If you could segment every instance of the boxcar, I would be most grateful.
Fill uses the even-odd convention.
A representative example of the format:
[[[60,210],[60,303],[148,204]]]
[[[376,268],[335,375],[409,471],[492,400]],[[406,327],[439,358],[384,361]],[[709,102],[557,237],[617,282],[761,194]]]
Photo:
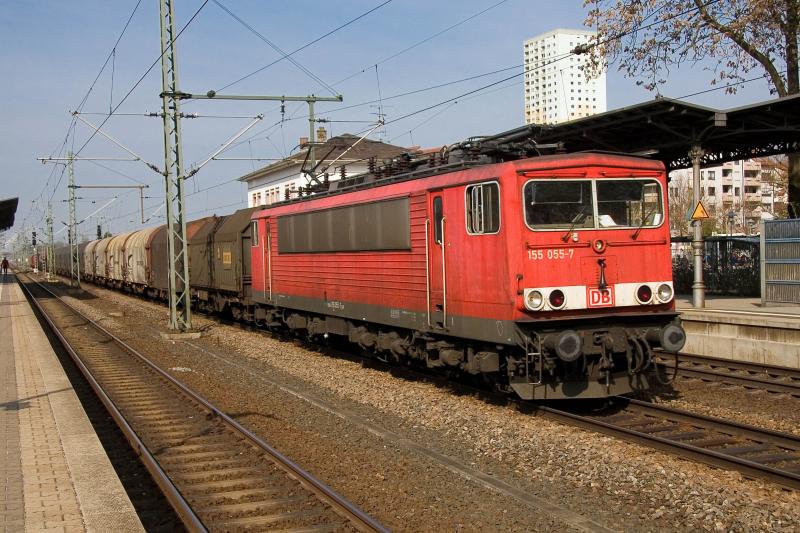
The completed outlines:
[[[225,217],[218,217],[213,224],[209,224],[195,234],[190,243],[191,273],[190,277],[193,294],[198,306],[203,309],[221,312],[228,308],[237,319],[250,305],[250,236],[251,218],[254,208],[246,208]]]
[[[98,241],[94,248],[95,272],[95,279],[102,283],[106,283],[109,279],[111,267],[110,266],[110,258],[108,252],[109,244],[113,237],[106,237]]]
[[[160,226],[152,235],[149,243],[148,258],[149,279],[148,284],[148,290],[151,296],[166,299],[169,288],[168,265],[168,248],[166,226]],[[217,217],[207,217],[186,223],[187,240],[191,243],[191,238],[208,225],[214,223]],[[190,276],[194,267],[190,258]],[[189,254],[191,259],[191,244],[189,248]]]
[[[128,256],[126,248],[128,240],[135,232],[127,232],[116,235],[110,239],[106,251],[108,270],[108,279],[115,287],[120,288],[126,284],[127,280],[127,274]]]
[[[148,261],[148,250],[152,239],[155,233],[159,231],[160,227],[153,227],[140,230],[132,234],[127,241],[125,248],[125,252],[127,263],[127,274],[126,279],[128,287],[135,292],[139,293],[143,292],[148,285],[149,280]]]
[[[96,271],[96,259],[94,253],[94,251],[98,241],[91,241],[86,244],[82,255],[83,259],[83,265],[84,269],[82,273],[83,278],[91,281],[95,279]]]

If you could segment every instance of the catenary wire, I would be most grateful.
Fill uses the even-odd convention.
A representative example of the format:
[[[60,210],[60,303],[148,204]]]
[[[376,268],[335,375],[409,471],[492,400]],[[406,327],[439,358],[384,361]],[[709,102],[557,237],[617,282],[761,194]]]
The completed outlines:
[[[387,57],[380,60],[373,64],[368,65],[356,72],[332,84],[335,86],[339,85],[363,73],[377,65],[382,64],[396,58],[421,45],[432,40],[437,37],[468,22],[489,11],[507,2],[509,0],[500,0],[500,1],[455,23],[450,26],[407,47]]]
[[[457,96],[412,112],[387,122],[387,124],[396,122],[455,101],[511,80],[534,70],[546,67],[576,54],[571,52],[526,70],[522,72],[469,91]],[[675,18],[691,12],[697,10],[697,8],[691,8],[673,15],[665,19],[656,22],[639,29],[643,29],[662,23],[671,18]],[[602,43],[608,42],[619,39],[633,32],[623,32],[623,33],[610,37],[602,41]],[[262,131],[248,138],[233,144],[229,149],[243,142],[251,141],[266,130]],[[463,80],[455,80],[457,81],[440,84],[433,87],[437,88],[460,82]],[[514,66],[491,72],[496,73],[520,67]],[[704,5],[707,6],[717,3],[722,0],[711,0]],[[482,74],[463,79],[466,80],[473,79],[484,76],[489,74]],[[426,88],[420,90],[412,91],[403,94],[413,94],[430,89]],[[396,96],[384,98],[383,100],[400,97],[402,95],[394,95]],[[341,108],[332,111],[339,111],[343,108]],[[359,105],[369,105],[366,103]],[[289,120],[294,120],[291,116]]]
[[[110,51],[92,83],[76,108],[77,110],[81,110],[87,101],[98,81],[115,52],[115,51],[125,34],[130,24],[141,4],[142,0],[137,0],[135,5]],[[74,124],[76,119],[72,117],[64,140],[61,144],[58,155],[62,155],[64,149],[69,138],[70,133],[74,131]],[[49,177],[37,198],[41,198],[49,186],[53,173],[51,173],[51,177]],[[53,196],[59,185],[55,185],[53,193],[48,200],[51,201]],[[58,183],[60,183],[64,173],[63,170]],[[53,155],[55,151],[50,154]]]
[[[331,35],[361,19],[390,3],[393,0],[385,0],[384,2],[350,20],[319,37],[290,52],[285,56],[273,61],[266,65],[220,88],[215,92],[221,92],[267,69],[285,59],[313,45]]]
[[[400,51],[375,63],[369,65],[347,77],[334,83],[333,86],[336,86],[360,74],[373,67],[386,62],[399,56],[437,37],[475,18],[508,1],[509,0],[502,0],[478,12],[473,14],[446,28],[411,45]],[[293,114],[299,109],[299,105],[295,110]],[[338,108],[341,110],[344,108]],[[247,139],[253,139],[251,137]]]
[[[492,87],[541,68],[552,65],[571,56],[578,55],[574,50],[564,56],[548,61],[519,73],[466,92],[462,94],[422,108],[386,122],[387,125],[397,122],[418,114],[441,106],[463,97],[471,95],[484,89]],[[638,29],[620,33],[597,42],[594,46],[605,44],[612,41],[621,39],[644,29],[658,25],[670,20],[698,10],[698,7],[693,7],[680,12],[648,25],[642,27]],[[722,0],[710,0],[702,6],[705,7],[719,2]]]
[[[142,185],[147,185],[144,181],[134,178],[126,174],[94,160],[88,159],[87,161],[110,172],[111,172],[127,179]]]
[[[215,4],[266,44],[276,52],[289,61],[308,76],[334,95],[338,94],[333,88],[309,70],[288,54],[240,17],[234,13],[227,7],[218,0],[210,0]]]
[[[723,89],[732,86],[739,86],[745,83],[756,81],[765,79],[763,75],[758,77],[717,87],[708,90],[690,94],[675,99],[678,100],[696,95]],[[506,81],[508,81],[517,77],[522,74],[517,74],[515,75],[493,83],[463,94],[455,98],[463,98],[467,96],[475,97],[480,95],[474,94],[480,91],[495,86]],[[238,178],[216,184],[212,186],[200,189],[186,196],[192,196],[202,192],[238,181]],[[439,106],[444,104],[440,103],[433,106],[429,106],[422,110],[409,114],[392,121],[394,122]],[[565,56],[536,67],[534,68],[541,68],[549,65],[556,61],[557,61],[574,54],[567,54]],[[626,34],[621,34],[607,39],[603,42],[607,42],[613,39],[618,39],[623,38]],[[237,201],[236,203],[223,206],[219,206],[207,209],[206,211],[239,204]],[[705,4],[707,6],[716,3],[721,0],[713,0]],[[494,90],[503,89],[515,85],[520,82],[515,82],[514,84],[504,87],[500,87]],[[682,15],[695,9],[694,8],[673,16],[673,17]],[[452,103],[455,99],[448,99],[445,103]],[[502,70],[509,70],[512,68],[520,68],[517,66]],[[659,24],[665,22],[663,20],[654,24]],[[535,69],[529,69],[523,72],[524,73]],[[295,118],[291,118],[288,120],[294,120]],[[424,121],[421,125],[428,121]],[[127,215],[121,215],[122,217]],[[277,125],[281,123],[276,123]],[[303,117],[296,117],[301,118]]]
[[[97,133],[124,103],[152,70],[161,60],[167,50],[165,48],[156,59],[140,77],[131,88],[127,92],[121,100],[101,123],[92,133],[75,154],[77,157],[82,151],[96,135]],[[204,0],[204,1],[174,38],[172,42],[174,43],[192,23],[204,8],[211,0]]]
[[[384,102],[449,86],[485,77],[523,67],[525,65],[519,64],[513,66],[501,68],[496,70],[438,84],[397,94],[381,98]],[[326,114],[338,113],[343,111],[375,104],[379,101],[377,100],[371,100],[342,107],[337,107],[326,112]],[[231,148],[248,141],[255,140],[261,135],[273,128],[274,125],[258,131],[243,139],[231,145]],[[295,113],[285,120],[285,122],[307,118],[308,115],[295,116],[300,108],[296,108]]]

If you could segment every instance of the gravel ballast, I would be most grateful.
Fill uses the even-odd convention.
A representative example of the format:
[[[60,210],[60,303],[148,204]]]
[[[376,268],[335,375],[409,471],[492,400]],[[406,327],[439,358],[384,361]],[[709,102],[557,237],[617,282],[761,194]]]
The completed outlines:
[[[633,444],[561,424],[428,383],[403,379],[349,360],[331,357],[302,345],[195,316],[195,327],[204,330],[202,338],[188,342],[160,340],[167,316],[165,307],[103,289],[88,287],[94,299],[69,300],[161,365],[392,529],[412,531],[452,529],[475,530],[617,530],[800,531],[800,495],[764,482],[744,479],[740,474],[711,468]],[[768,411],[768,401],[743,402],[742,389],[723,388],[698,394],[690,384],[677,384],[677,398],[660,400],[678,407],[782,430],[796,430],[797,402],[786,397],[779,400],[795,408]],[[506,486],[528,496],[527,500],[497,488]],[[449,467],[436,457],[444,457],[460,467]],[[123,312],[123,317],[110,317],[111,312]]]

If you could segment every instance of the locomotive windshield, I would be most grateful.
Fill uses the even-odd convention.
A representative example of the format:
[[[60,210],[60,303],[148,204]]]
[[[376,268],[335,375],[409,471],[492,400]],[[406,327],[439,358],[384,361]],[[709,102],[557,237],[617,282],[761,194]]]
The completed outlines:
[[[596,181],[599,228],[616,226],[629,227],[638,227],[659,226],[663,217],[663,213],[659,183],[652,180],[612,180],[614,181]]]
[[[586,180],[578,181],[531,181],[526,184],[524,190],[525,211],[527,224],[536,229],[555,229],[572,227],[577,228],[589,228],[594,227],[593,204],[592,197],[591,182]]]
[[[615,179],[613,180],[533,180],[526,183],[523,191],[526,223],[533,229],[583,229],[659,226],[664,218],[662,196],[660,184],[656,180],[648,179]]]

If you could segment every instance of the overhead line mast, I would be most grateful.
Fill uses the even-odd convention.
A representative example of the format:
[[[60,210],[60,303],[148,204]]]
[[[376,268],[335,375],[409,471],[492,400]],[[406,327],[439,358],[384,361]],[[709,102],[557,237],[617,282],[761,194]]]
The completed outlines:
[[[69,181],[68,186],[69,216],[69,222],[68,237],[70,253],[70,283],[72,287],[80,287],[80,268],[77,229],[75,197],[75,180],[73,164],[73,154],[70,150],[68,154],[67,168]]]
[[[46,219],[47,231],[47,243],[48,241],[46,256],[47,280],[49,281],[53,279],[54,271],[54,244],[53,225],[52,204],[48,202]]]
[[[191,329],[191,300],[189,288],[188,251],[186,230],[182,142],[181,138],[180,107],[177,60],[175,44],[174,0],[160,0],[160,21],[162,80],[162,107],[164,131],[164,154],[165,160],[164,171],[166,194],[166,224],[169,262],[168,267],[169,302],[170,312],[169,327],[174,330],[187,331]]]

